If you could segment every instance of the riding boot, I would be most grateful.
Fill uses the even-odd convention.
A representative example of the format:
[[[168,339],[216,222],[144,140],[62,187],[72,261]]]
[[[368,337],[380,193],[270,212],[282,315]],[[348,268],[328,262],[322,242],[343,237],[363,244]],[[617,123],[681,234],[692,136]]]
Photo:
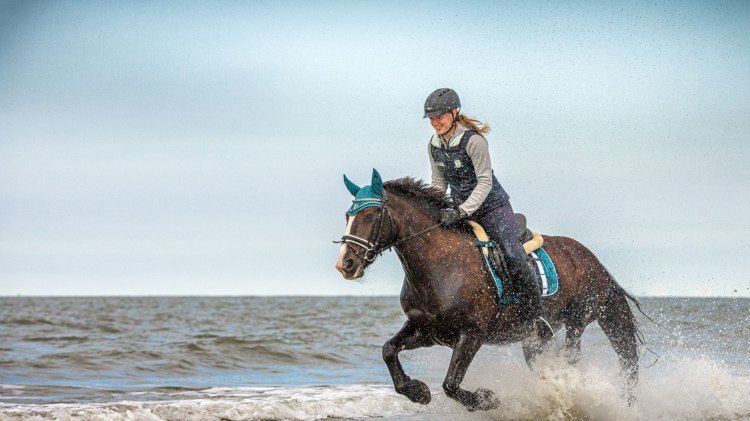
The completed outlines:
[[[537,337],[541,340],[546,340],[550,338],[554,335],[553,329],[544,317],[544,312],[541,299],[541,292],[538,286],[536,278],[532,272],[531,268],[527,267],[521,270],[516,273],[516,280],[521,290],[521,295],[523,300],[528,307],[529,311],[529,320],[533,321],[533,326]]]

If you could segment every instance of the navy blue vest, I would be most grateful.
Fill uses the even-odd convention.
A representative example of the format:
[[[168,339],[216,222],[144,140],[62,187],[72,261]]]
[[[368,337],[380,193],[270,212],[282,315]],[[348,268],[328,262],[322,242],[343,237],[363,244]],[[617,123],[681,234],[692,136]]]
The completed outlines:
[[[452,147],[440,147],[430,146],[432,156],[442,176],[448,183],[451,189],[451,196],[457,204],[463,203],[470,195],[477,184],[477,178],[472,161],[466,149],[469,140],[476,132],[472,130],[468,130],[463,133],[459,145]],[[509,203],[509,196],[492,172],[492,188],[486,199],[475,213],[478,217],[490,210]]]

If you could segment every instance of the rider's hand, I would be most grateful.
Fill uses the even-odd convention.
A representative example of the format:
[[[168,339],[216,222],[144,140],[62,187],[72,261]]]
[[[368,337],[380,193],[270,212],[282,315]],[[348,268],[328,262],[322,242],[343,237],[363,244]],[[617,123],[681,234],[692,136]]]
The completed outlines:
[[[460,208],[446,208],[441,210],[441,221],[442,225],[446,227],[451,225],[461,220],[467,216]]]

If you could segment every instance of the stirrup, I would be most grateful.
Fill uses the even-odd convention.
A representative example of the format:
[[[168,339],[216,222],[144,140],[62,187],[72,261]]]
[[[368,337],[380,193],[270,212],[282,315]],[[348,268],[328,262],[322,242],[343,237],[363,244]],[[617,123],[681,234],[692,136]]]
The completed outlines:
[[[547,340],[553,337],[554,331],[551,326],[545,318],[539,315],[535,320],[536,333],[539,338],[543,340]]]

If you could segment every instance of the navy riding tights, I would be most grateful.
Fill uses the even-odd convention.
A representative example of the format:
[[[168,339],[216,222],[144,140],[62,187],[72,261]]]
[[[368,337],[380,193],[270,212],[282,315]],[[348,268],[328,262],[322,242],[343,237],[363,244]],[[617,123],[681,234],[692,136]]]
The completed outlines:
[[[529,300],[532,305],[539,300],[540,291],[533,281],[535,277],[526,261],[526,255],[519,238],[519,228],[511,204],[507,203],[506,205],[492,209],[476,219],[483,227],[492,241],[498,246],[503,255],[511,275],[516,283],[526,295],[529,294]]]

